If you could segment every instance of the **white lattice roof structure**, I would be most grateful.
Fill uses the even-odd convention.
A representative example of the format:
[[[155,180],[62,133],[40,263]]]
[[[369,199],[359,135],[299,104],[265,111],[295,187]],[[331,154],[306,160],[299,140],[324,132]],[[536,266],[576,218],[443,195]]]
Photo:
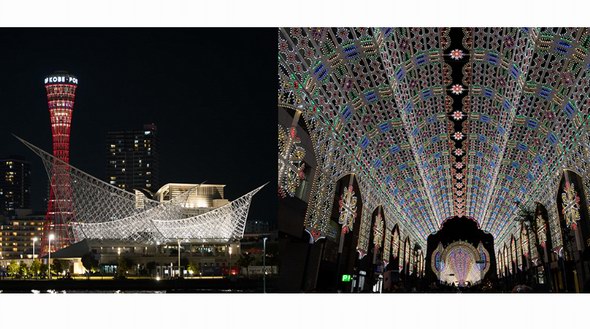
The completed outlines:
[[[266,185],[261,186],[229,203],[200,215],[190,216],[185,208],[191,189],[170,200],[161,202],[149,199],[142,193],[132,193],[109,184],[86,173],[60,160],[48,153],[24,140],[16,137],[41,158],[49,177],[59,171],[55,177],[70,177],[69,191],[62,191],[59,187],[64,185],[55,183],[54,191],[58,200],[67,196],[73,198],[68,208],[73,213],[69,222],[73,243],[86,239],[123,240],[133,242],[151,244],[161,244],[172,241],[225,242],[242,239],[252,197]],[[56,210],[56,214],[64,213]]]

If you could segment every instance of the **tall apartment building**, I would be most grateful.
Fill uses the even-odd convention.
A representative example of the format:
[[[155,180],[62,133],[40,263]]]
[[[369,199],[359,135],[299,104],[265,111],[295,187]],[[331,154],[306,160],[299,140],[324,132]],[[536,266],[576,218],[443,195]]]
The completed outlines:
[[[30,208],[30,193],[31,177],[30,163],[20,156],[0,157],[0,214],[9,215],[13,214],[16,209]]]
[[[155,192],[159,187],[159,165],[158,148],[157,129],[155,124],[145,124],[142,130],[114,131],[108,132],[106,140],[107,152],[107,158],[106,181],[118,187],[129,190],[137,189]]]

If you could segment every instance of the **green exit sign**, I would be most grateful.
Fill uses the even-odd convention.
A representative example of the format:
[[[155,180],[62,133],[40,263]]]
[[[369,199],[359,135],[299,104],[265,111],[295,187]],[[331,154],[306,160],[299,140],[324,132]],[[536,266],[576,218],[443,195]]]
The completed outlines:
[[[342,277],[342,282],[348,282],[352,281],[352,276],[349,274],[343,274]]]

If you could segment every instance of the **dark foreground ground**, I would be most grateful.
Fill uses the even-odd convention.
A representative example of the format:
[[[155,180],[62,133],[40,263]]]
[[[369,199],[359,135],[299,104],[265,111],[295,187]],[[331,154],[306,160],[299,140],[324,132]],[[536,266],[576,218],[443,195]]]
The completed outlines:
[[[158,281],[151,279],[103,280],[73,280],[69,279],[51,280],[10,280],[4,279],[0,281],[0,292],[5,293],[27,293],[38,292],[45,293],[52,290],[58,293],[64,291],[68,293],[112,293],[116,292],[127,293],[148,293],[152,292],[169,293],[262,293],[263,289],[263,284],[261,279],[254,280],[244,279],[201,279],[197,280],[185,279],[164,280]],[[276,292],[276,281],[272,279],[267,279],[266,292]]]

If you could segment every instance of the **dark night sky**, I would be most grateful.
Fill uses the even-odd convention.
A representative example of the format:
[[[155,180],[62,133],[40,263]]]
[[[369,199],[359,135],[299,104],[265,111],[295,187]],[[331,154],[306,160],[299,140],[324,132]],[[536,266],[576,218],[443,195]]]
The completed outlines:
[[[0,155],[19,154],[31,161],[33,173],[32,188],[33,207],[44,210],[47,190],[47,178],[40,159],[12,137],[12,132],[51,153],[51,132],[43,80],[46,75],[58,70],[65,70],[78,77],[79,83],[74,110],[71,135],[71,164],[104,180],[106,164],[105,133],[110,130],[141,129],[144,123],[157,123],[160,142],[160,182],[218,183],[226,184],[226,197],[232,200],[268,181],[269,185],[253,198],[249,220],[276,221],[276,117],[275,113],[277,84],[276,29],[0,29]]]

